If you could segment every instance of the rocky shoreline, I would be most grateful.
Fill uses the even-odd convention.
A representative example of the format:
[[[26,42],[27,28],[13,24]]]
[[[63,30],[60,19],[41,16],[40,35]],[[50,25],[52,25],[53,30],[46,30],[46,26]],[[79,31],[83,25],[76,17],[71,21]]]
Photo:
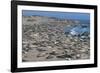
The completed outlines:
[[[23,27],[22,30],[22,61],[25,62],[42,61],[50,61],[67,60],[76,60],[89,59],[90,57],[90,42],[89,33],[84,37],[89,37],[87,38],[81,39],[83,38],[78,36],[80,35],[73,35],[69,33],[71,32],[65,33],[64,31],[64,27],[71,27],[71,26],[80,24],[80,22],[79,21],[71,20],[63,20],[55,18],[44,17],[40,16],[23,16],[22,27]]]

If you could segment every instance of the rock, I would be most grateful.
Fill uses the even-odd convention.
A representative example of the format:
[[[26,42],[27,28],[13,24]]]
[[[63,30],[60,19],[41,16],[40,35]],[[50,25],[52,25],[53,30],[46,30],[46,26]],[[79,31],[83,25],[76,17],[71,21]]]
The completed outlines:
[[[83,59],[89,59],[90,58],[88,54],[82,53],[80,58]]]
[[[62,58],[64,59],[68,58],[72,58],[71,55],[64,54],[64,55],[55,56],[58,58]]]
[[[53,57],[54,56],[50,55],[45,58],[47,59],[52,59]]]
[[[47,55],[49,53],[40,53],[36,56],[39,57],[43,57]]]
[[[54,50],[50,53],[48,54],[53,55],[57,55],[58,53],[57,54],[56,50]]]
[[[82,55],[78,54],[77,53],[76,58],[80,58],[81,56]]]
[[[40,52],[47,51],[46,48],[40,48],[42,47],[35,49]]]

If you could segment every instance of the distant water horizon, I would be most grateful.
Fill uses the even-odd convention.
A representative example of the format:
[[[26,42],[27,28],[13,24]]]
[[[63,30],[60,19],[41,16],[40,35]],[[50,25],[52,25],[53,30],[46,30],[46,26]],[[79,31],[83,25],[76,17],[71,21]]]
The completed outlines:
[[[22,15],[25,16],[40,16],[53,17],[51,18],[55,17],[53,18],[66,19],[75,20],[88,21],[89,23],[90,19],[90,14],[88,13],[83,13],[69,12],[61,12],[47,11],[41,11],[27,10],[22,10]]]

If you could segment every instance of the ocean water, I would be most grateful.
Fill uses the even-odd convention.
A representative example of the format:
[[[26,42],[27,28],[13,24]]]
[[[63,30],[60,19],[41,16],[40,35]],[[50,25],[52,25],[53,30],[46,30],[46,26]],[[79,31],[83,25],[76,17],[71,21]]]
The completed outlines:
[[[73,26],[74,25],[67,27],[69,26],[64,27],[64,31],[66,35],[70,35],[68,34],[75,36],[79,36],[84,37],[82,36],[87,37],[89,34],[90,36],[90,25],[89,21],[84,21],[83,23],[83,20],[80,24],[76,24]]]
[[[90,15],[91,14],[87,13],[73,12],[61,12],[47,11],[42,11],[28,10],[22,10],[22,15],[25,16],[35,16],[33,15],[38,16],[42,16],[53,17],[61,19],[68,19],[81,20],[90,20]]]

